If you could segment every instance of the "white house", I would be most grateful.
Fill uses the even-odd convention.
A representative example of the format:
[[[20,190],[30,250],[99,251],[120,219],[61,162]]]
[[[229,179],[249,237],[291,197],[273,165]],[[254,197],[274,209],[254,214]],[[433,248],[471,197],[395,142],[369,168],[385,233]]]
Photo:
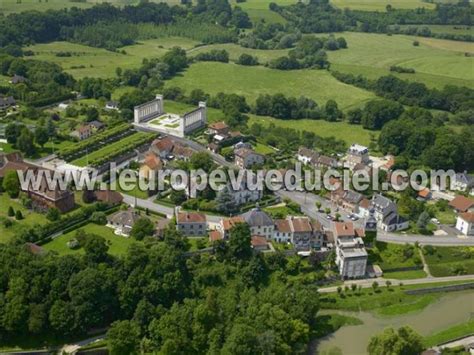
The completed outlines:
[[[452,186],[453,190],[462,191],[467,191],[472,195],[474,195],[474,176],[470,175],[468,175],[466,171],[462,173],[456,173],[454,179],[454,181],[452,181]]]
[[[254,165],[259,165],[264,164],[265,160],[264,156],[250,149],[244,148],[239,148],[241,149],[237,149],[234,151],[235,159],[235,164],[244,169],[248,168]]]
[[[351,279],[364,277],[366,273],[368,255],[361,237],[357,235],[357,232],[352,222],[335,222],[334,225],[333,232],[336,245],[336,263],[339,269],[339,272],[342,278],[347,279]]]
[[[135,222],[139,219],[139,215],[131,209],[124,211],[119,211],[111,216],[107,217],[107,226],[115,230],[115,234],[123,236],[128,237]]]
[[[360,164],[366,165],[370,162],[369,151],[367,147],[357,144],[352,144],[349,148],[347,153],[346,160],[346,166],[352,169],[357,165]]]
[[[374,210],[374,216],[377,221],[378,227],[385,231],[389,231],[388,232],[401,230],[409,228],[409,221],[404,218],[398,214],[397,210],[397,206],[394,202],[380,194],[374,194],[372,201],[372,206]]]
[[[258,204],[256,207],[242,214],[241,216],[245,222],[250,226],[251,235],[255,235],[262,236],[269,240],[272,238],[274,230],[274,224],[272,219],[268,215],[268,214],[261,210]]]
[[[461,213],[457,216],[456,225],[456,229],[460,231],[463,234],[467,236],[474,236],[474,212],[464,212],[466,213]]]

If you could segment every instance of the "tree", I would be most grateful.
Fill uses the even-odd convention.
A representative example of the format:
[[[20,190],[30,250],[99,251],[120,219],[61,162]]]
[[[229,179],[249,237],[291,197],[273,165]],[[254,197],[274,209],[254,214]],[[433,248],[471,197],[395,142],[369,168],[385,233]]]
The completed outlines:
[[[36,152],[36,148],[34,144],[34,137],[30,130],[26,127],[22,129],[20,134],[17,140],[16,145],[21,152],[25,153],[25,155],[30,156],[34,155]]]
[[[372,287],[375,292],[377,291],[378,287],[378,283],[379,282],[375,281],[372,283]]]
[[[425,211],[421,213],[417,221],[417,228],[421,230],[426,230],[426,228],[430,220],[430,216],[428,212],[426,211]]]
[[[237,223],[230,231],[229,249],[230,255],[238,259],[245,259],[249,258],[252,254],[251,241],[251,236],[250,229],[248,225],[244,223]]]
[[[422,337],[411,328],[407,326],[403,327],[399,328],[397,332],[392,328],[385,329],[382,333],[372,337],[369,343],[367,350],[370,355],[391,354],[419,355],[423,350],[424,346],[423,347]]]
[[[138,240],[142,240],[147,236],[152,236],[154,232],[155,228],[153,222],[149,219],[145,217],[140,217],[134,224],[130,233],[131,236]]]
[[[42,126],[38,126],[35,130],[35,142],[43,148],[44,144],[48,141],[49,137],[46,127]]]
[[[53,208],[48,209],[46,216],[47,219],[51,221],[56,221],[60,219],[61,214],[59,210],[57,208],[53,207]]]
[[[170,201],[175,205],[179,206],[180,205],[185,201],[186,201],[186,194],[184,190],[172,190],[169,197]]]
[[[236,62],[237,64],[242,65],[249,66],[253,66],[258,65],[258,58],[249,54],[244,53],[242,54],[241,54]]]
[[[17,220],[21,220],[23,219],[23,215],[21,211],[22,210],[16,210],[15,215],[15,219]]]
[[[355,284],[351,284],[351,288],[354,293],[357,289],[357,285]]]
[[[86,118],[87,122],[89,122],[94,121],[99,119],[99,111],[94,107],[88,107],[86,111]]]
[[[235,201],[234,195],[232,193],[229,186],[225,186],[222,190],[218,192],[216,199],[217,205],[218,210],[223,213],[228,214],[235,213],[238,209],[238,207]]]
[[[319,212],[320,210],[322,205],[320,201],[316,201],[316,203],[315,204],[318,210]]]
[[[110,328],[107,332],[107,346],[111,354],[122,355],[133,354],[137,354],[139,350],[140,340],[140,329],[136,322],[127,320],[122,321],[117,321],[113,323]]]
[[[210,173],[211,170],[214,164],[212,159],[209,153],[205,152],[197,152],[192,155],[190,159],[190,164],[191,168],[196,170],[201,169],[205,171],[206,173]]]
[[[107,222],[106,214],[105,213],[100,211],[93,212],[90,218],[90,221],[96,224],[101,225],[105,225]]]
[[[387,280],[386,283],[387,288],[390,288],[391,284],[392,284],[390,280]]]
[[[87,234],[83,248],[84,248],[86,254],[86,258],[90,261],[94,263],[98,263],[106,261],[109,258],[107,253],[109,248],[104,238],[98,235],[94,234]]]
[[[360,124],[362,119],[363,112],[362,111],[360,108],[354,108],[356,109],[349,110],[347,113],[347,121],[352,124]]]
[[[331,99],[326,102],[325,109],[326,120],[331,121],[335,121],[340,118],[342,117],[342,111],[339,110],[338,105],[334,100]]]
[[[2,186],[4,191],[7,192],[11,199],[12,198],[17,198],[19,194],[20,190],[20,183],[18,177],[17,171],[11,170],[7,171],[3,179]]]
[[[12,206],[9,206],[8,211],[7,213],[9,217],[11,217],[15,216],[15,212]]]

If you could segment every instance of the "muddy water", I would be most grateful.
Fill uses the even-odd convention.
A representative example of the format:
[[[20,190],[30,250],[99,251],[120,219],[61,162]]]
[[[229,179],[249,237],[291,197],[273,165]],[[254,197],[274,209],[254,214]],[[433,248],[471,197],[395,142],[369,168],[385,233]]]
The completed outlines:
[[[379,333],[388,327],[398,328],[404,325],[408,325],[415,329],[418,333],[424,336],[434,332],[437,332],[454,325],[465,322],[474,317],[474,291],[458,292],[450,293],[431,304],[419,312],[390,317],[380,317],[368,312],[325,311],[320,313],[337,313],[357,317],[363,321],[362,325],[343,327],[334,333],[322,339],[317,343],[316,350],[316,354],[325,355],[334,355],[338,354],[351,355],[355,355],[366,354],[367,345],[371,337],[375,334]]]

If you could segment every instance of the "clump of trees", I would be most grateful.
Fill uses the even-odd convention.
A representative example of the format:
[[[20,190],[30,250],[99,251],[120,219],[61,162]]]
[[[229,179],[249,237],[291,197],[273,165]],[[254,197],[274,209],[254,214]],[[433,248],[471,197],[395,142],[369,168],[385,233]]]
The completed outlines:
[[[242,54],[241,54],[236,62],[237,64],[241,65],[250,66],[254,66],[259,64],[258,58],[249,54],[244,53]]]
[[[214,49],[208,52],[204,52],[197,54],[194,58],[195,60],[200,61],[213,61],[227,63],[229,62],[229,54],[226,50],[222,50]]]
[[[372,337],[366,351],[371,355],[388,354],[399,354],[416,355],[421,353],[424,349],[422,337],[411,328],[407,326],[405,326],[395,330],[392,328],[388,328],[382,333]]]

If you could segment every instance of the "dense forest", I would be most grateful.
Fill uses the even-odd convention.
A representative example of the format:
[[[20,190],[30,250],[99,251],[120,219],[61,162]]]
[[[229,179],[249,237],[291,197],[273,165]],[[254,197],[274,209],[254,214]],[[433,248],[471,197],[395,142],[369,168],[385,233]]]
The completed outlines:
[[[53,253],[33,253],[23,244],[0,245],[0,308],[1,312],[0,337],[4,344],[23,338],[39,339],[43,336],[76,337],[94,328],[106,327],[115,321],[108,332],[109,347],[116,353],[133,353],[141,349],[146,352],[161,351],[168,353],[195,353],[218,352],[240,354],[271,352],[278,353],[304,353],[315,325],[319,302],[315,287],[297,280],[289,281],[286,276],[299,272],[299,259],[288,259],[278,252],[265,257],[254,253],[250,246],[250,231],[246,225],[240,224],[233,228],[229,244],[217,243],[213,254],[184,256],[189,247],[188,240],[172,229],[165,232],[164,241],[146,240],[144,245],[134,244],[123,258],[117,258],[107,253],[108,246],[102,237],[92,234],[79,233],[77,237],[85,251],[84,255],[57,256]]]

